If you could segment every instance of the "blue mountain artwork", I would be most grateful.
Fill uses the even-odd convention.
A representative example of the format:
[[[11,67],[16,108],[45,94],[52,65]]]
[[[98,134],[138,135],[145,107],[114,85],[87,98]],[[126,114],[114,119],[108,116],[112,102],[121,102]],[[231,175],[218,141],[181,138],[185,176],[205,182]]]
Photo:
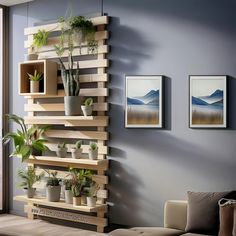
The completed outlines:
[[[192,104],[195,105],[210,105],[208,103],[199,98],[192,96]]]
[[[212,98],[223,98],[223,90],[221,90],[218,89],[208,97]]]
[[[141,101],[137,99],[129,98],[128,96],[127,100],[127,104],[130,105],[143,105],[145,104]]]
[[[144,104],[153,105],[159,105],[159,90],[152,90],[150,91],[146,94],[146,95],[138,97],[136,97],[136,99],[141,100]]]

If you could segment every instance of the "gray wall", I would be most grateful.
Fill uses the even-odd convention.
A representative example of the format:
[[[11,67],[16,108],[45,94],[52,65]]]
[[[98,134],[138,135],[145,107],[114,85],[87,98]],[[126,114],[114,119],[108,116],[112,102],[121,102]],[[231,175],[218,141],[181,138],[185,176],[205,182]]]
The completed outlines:
[[[30,26],[37,22],[52,20],[64,15],[69,1],[72,5],[74,14],[89,14],[103,11],[111,17],[110,27],[111,35],[109,42],[112,50],[109,56],[112,62],[109,71],[111,75],[110,89],[111,93],[109,100],[111,104],[109,113],[111,118],[109,130],[111,134],[109,144],[111,148],[109,177],[110,175],[110,222],[118,224],[131,225],[161,225],[163,221],[163,204],[168,199],[185,199],[187,190],[204,191],[218,191],[236,189],[236,167],[236,147],[235,143],[236,137],[236,97],[235,93],[236,85],[236,62],[235,58],[236,52],[236,18],[235,14],[236,4],[234,0],[175,0],[104,0],[102,5],[102,1],[92,0],[68,1],[64,0],[37,0],[29,4],[27,21],[27,4],[11,7],[10,14],[10,40],[11,51],[10,64],[11,112],[24,116],[23,107],[24,99],[17,94],[17,63],[23,60],[24,49],[23,44],[24,39],[23,32],[24,27]],[[188,78],[189,74],[210,74],[230,75],[229,86],[229,128],[222,130],[193,130],[188,128]],[[163,130],[153,129],[124,129],[124,95],[125,75],[142,75],[166,75],[165,116],[166,126]],[[19,160],[13,159],[11,163],[11,196],[22,192],[16,188],[15,169],[21,165]],[[22,214],[23,209],[22,204],[11,201],[11,211]]]

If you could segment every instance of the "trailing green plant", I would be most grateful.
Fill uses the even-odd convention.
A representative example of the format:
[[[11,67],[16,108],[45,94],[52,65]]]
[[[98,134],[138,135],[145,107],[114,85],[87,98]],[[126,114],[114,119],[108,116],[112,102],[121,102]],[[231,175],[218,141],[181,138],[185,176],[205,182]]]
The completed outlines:
[[[38,30],[38,32],[37,33],[33,35],[33,46],[34,46],[39,49],[40,48],[46,45],[47,45],[48,38],[49,34],[50,33],[44,30]]]
[[[63,143],[59,143],[57,147],[60,149],[65,148],[66,148],[66,143],[64,141]]]
[[[45,170],[48,174],[48,178],[46,186],[59,186],[61,181],[61,180],[57,178],[57,176],[58,172],[56,171]]]
[[[45,132],[50,129],[50,126],[46,126],[40,127],[36,125],[34,125],[29,128],[25,125],[24,119],[16,115],[12,114],[9,114],[5,116],[7,117],[9,121],[12,121],[21,127],[20,128],[19,130],[18,128],[16,132],[10,132],[6,134],[3,138],[3,143],[6,144],[13,140],[14,148],[14,149],[10,156],[16,156],[22,158],[22,162],[29,159],[30,155],[34,155],[33,154],[36,150],[40,152],[46,151],[50,149],[45,145],[46,139],[42,137]]]
[[[84,101],[84,105],[87,106],[92,106],[93,104],[93,99],[92,98],[88,98]]]
[[[75,147],[78,149],[80,149],[82,144],[82,140],[78,140],[75,144]]]
[[[18,170],[18,175],[22,180],[22,181],[19,185],[19,187],[25,188],[29,189],[34,187],[32,186],[37,182],[38,182],[44,177],[44,173],[42,173],[39,175],[36,174],[36,169],[34,167],[30,166],[25,170]]]
[[[43,78],[43,74],[42,73],[38,73],[37,70],[35,70],[33,75],[28,73],[27,73],[29,77],[29,80],[34,81],[39,81]]]
[[[90,150],[93,150],[94,151],[98,149],[98,147],[96,143],[92,142],[91,144],[90,142]]]

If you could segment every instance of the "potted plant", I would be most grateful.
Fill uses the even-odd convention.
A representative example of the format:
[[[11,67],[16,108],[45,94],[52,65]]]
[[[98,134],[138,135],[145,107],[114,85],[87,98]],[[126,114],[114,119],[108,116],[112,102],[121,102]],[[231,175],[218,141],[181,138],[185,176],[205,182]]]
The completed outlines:
[[[65,202],[69,204],[72,204],[73,203],[73,199],[72,186],[72,181],[69,179],[65,179],[63,182],[65,189]]]
[[[43,74],[42,73],[38,73],[37,70],[35,70],[33,75],[28,73],[27,73],[29,77],[30,83],[30,93],[38,93],[39,91],[39,81],[43,78]]]
[[[98,147],[96,143],[92,142],[91,144],[90,142],[89,153],[89,159],[94,160],[96,160],[98,155]]]
[[[67,154],[67,151],[68,149],[65,143],[63,142],[64,143],[60,143],[58,144],[56,153],[58,157],[65,158],[66,158]]]
[[[99,190],[99,185],[94,181],[92,181],[90,185],[87,189],[86,193],[87,197],[87,204],[89,207],[93,207],[96,206],[96,199],[98,198],[96,198],[98,190]]]
[[[81,147],[82,143],[82,142],[83,141],[79,140],[75,143],[75,147],[71,148],[71,150],[72,158],[76,159],[80,158],[82,151]]]
[[[24,189],[28,198],[33,198],[35,194],[36,188],[33,187],[33,186],[35,183],[40,181],[44,175],[42,172],[40,175],[36,175],[36,171],[34,167],[29,166],[26,170],[18,170],[18,175],[22,180],[22,182],[18,185]]]
[[[86,205],[87,203],[87,201],[86,196],[87,198],[86,191],[87,191],[86,188],[89,187],[92,181],[92,176],[93,172],[91,170],[85,169],[81,169],[80,171],[79,169],[79,174],[81,181],[83,184],[81,195],[81,203],[82,205]]]
[[[49,128],[50,130],[50,126],[46,126],[40,127],[36,125],[31,126],[28,130],[25,124],[24,119],[16,115],[10,114],[6,115],[6,116],[9,120],[14,122],[21,127],[20,128],[19,130],[18,128],[16,132],[10,132],[5,135],[3,139],[3,143],[6,144],[10,141],[12,140],[14,145],[14,149],[11,155],[9,156],[16,156],[21,158],[23,162],[29,159],[30,155],[37,156],[42,155],[42,152],[45,151],[49,150],[45,143],[47,141],[44,137],[43,139],[43,135]]]
[[[38,58],[38,54],[37,54],[34,46],[32,44],[29,49],[29,54],[26,54],[25,56],[25,60],[37,60]]]
[[[57,177],[57,171],[52,172],[48,171],[46,171],[48,174],[49,175],[46,186],[46,196],[48,201],[52,202],[56,202],[60,201],[60,197],[61,189],[60,181]]]
[[[59,57],[59,61],[61,70],[61,75],[65,92],[64,102],[65,106],[65,115],[72,116],[80,115],[81,111],[81,104],[82,100],[79,96],[80,89],[79,76],[79,62],[76,63],[76,69],[74,66],[74,59],[73,55],[74,47],[74,42],[73,35],[78,34],[79,31],[83,36],[76,39],[76,40],[81,50],[81,43],[85,38],[88,42],[88,50],[94,52],[94,48],[96,48],[96,41],[94,40],[95,34],[95,29],[91,21],[88,20],[83,17],[72,17],[66,20],[62,17],[59,21],[61,24],[61,33],[59,45],[55,45],[56,52]],[[62,61],[62,57],[65,56],[65,49],[68,49],[68,69]]]
[[[93,107],[93,99],[91,98],[87,98],[84,103],[85,104],[81,106],[82,111],[84,116],[90,116],[92,115]]]

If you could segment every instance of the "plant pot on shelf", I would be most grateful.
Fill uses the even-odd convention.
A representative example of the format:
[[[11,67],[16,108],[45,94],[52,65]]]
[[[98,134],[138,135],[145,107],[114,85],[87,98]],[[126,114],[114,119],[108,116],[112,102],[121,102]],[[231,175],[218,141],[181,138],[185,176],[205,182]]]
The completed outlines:
[[[94,106],[88,106],[82,105],[81,108],[82,111],[84,116],[91,116],[92,115],[93,107]]]
[[[46,188],[46,192],[47,200],[50,202],[58,202],[60,201],[61,185],[57,185],[59,186],[47,186]]]
[[[96,160],[98,155],[98,149],[94,150],[89,149],[89,159],[94,160]]]
[[[65,190],[65,203],[70,204],[74,203],[73,202],[73,195],[71,190]]]
[[[36,60],[38,60],[38,54],[34,53],[31,53],[26,56],[27,61]]]
[[[28,199],[29,198],[33,198],[35,196],[36,188],[24,188],[24,192],[26,193]]]
[[[81,108],[82,98],[78,96],[66,96],[64,97],[65,111],[65,115],[68,116],[77,116],[81,114]]]
[[[81,205],[87,205],[87,200],[86,196],[82,196],[81,199]]]
[[[78,206],[81,205],[81,197],[73,197],[73,204],[74,206]]]
[[[30,93],[38,93],[39,91],[39,81],[30,81]]]
[[[60,147],[62,148],[58,148],[56,152],[57,156],[61,158],[66,158],[67,154],[67,152],[68,148],[66,147]]]
[[[71,148],[71,152],[72,158],[77,159],[79,159],[81,155],[82,151],[81,147],[80,149],[76,148]]]
[[[96,205],[96,197],[87,197],[87,206],[91,207],[95,207]]]

